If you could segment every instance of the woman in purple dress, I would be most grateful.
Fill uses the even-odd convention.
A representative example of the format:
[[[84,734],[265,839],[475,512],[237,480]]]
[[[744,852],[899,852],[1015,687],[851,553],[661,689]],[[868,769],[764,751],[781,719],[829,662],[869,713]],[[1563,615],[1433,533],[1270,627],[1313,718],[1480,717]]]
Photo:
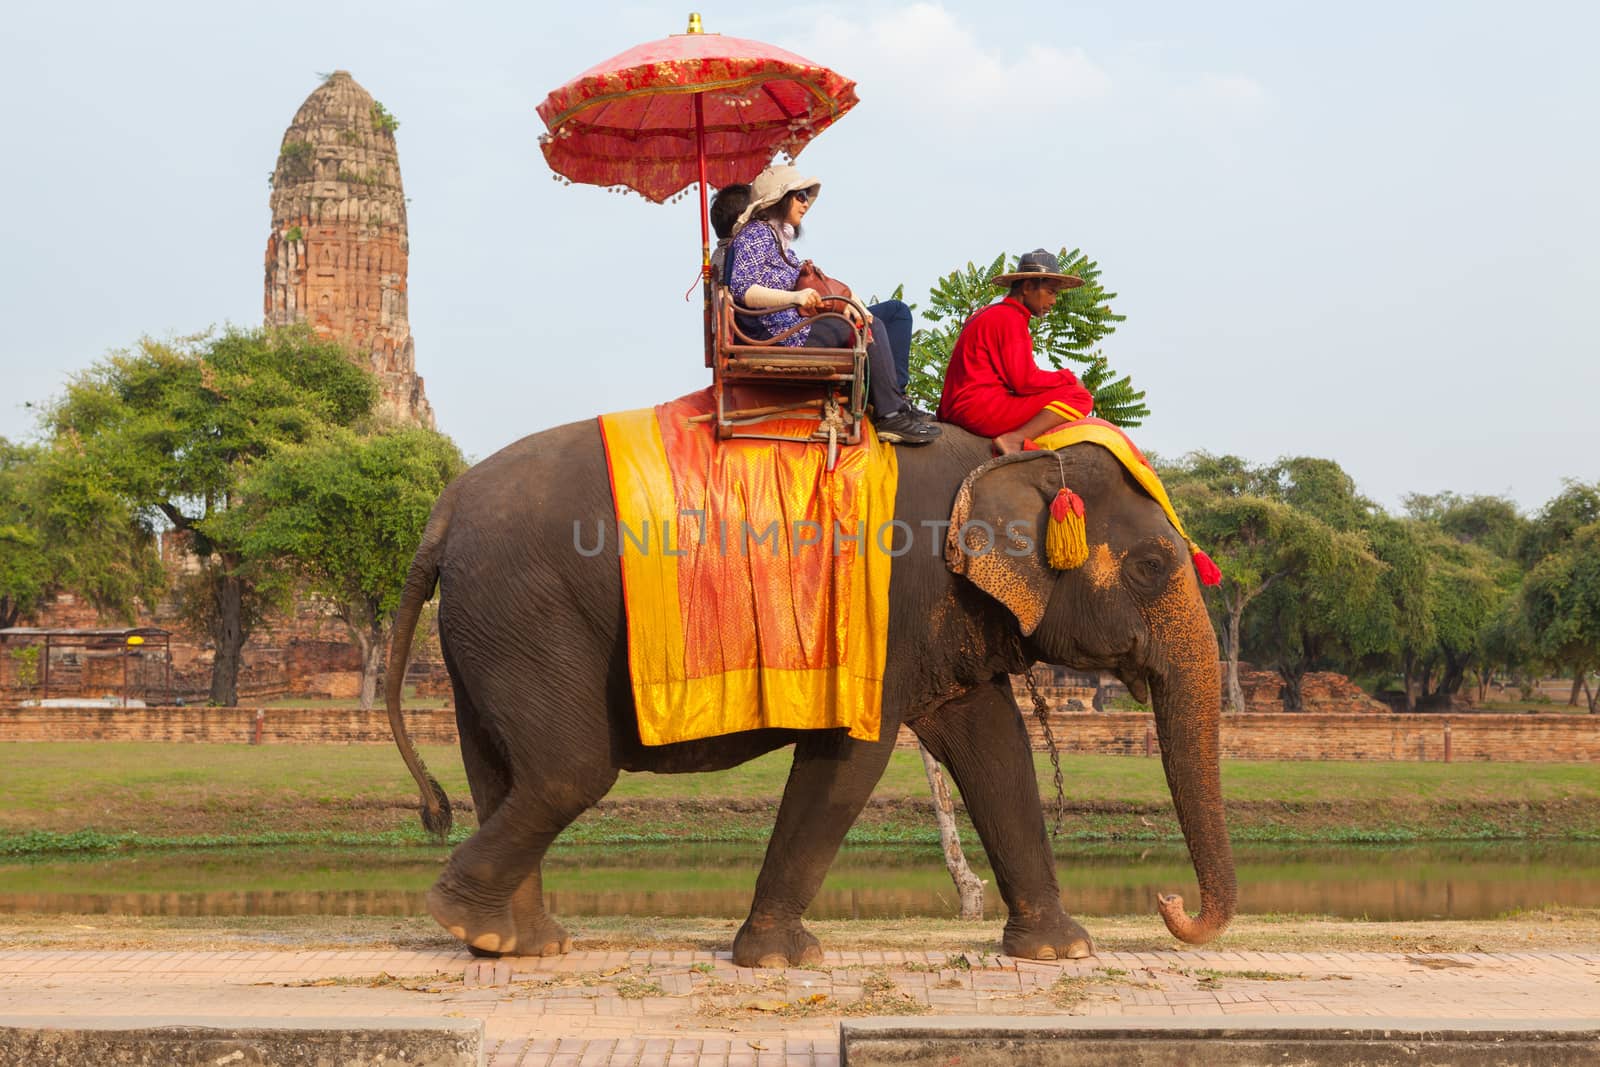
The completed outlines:
[[[783,345],[840,348],[851,347],[850,327],[838,319],[823,319],[806,325],[797,308],[819,307],[822,296],[810,288],[795,290],[802,262],[790,246],[800,235],[801,223],[820,191],[820,181],[801,176],[794,167],[779,165],[764,170],[751,185],[751,200],[741,217],[728,253],[727,281],[735,302],[751,309],[782,309],[762,318],[740,317],[740,329],[753,338],[766,339],[798,325],[802,327],[778,343]],[[939,436],[940,428],[909,405],[898,378],[893,353],[882,323],[870,322],[868,395],[875,412],[872,422],[880,440],[907,445],[924,444]]]

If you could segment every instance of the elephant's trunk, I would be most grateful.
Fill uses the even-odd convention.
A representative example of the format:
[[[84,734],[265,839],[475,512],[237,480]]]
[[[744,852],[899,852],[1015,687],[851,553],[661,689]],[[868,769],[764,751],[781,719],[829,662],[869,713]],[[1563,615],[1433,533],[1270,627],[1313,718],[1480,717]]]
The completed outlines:
[[[1158,909],[1171,934],[1187,944],[1203,944],[1221,934],[1235,913],[1237,898],[1235,870],[1224,818],[1220,778],[1220,680],[1215,639],[1203,614],[1204,633],[1176,642],[1176,648],[1190,651],[1152,679],[1156,723],[1166,777],[1199,884],[1201,903],[1198,920],[1187,915],[1181,895],[1161,894]]]

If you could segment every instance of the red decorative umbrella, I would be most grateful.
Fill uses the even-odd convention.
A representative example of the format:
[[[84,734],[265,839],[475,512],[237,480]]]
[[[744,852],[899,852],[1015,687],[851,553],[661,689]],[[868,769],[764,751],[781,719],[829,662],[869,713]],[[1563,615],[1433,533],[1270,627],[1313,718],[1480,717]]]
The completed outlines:
[[[702,32],[699,14],[692,14],[687,33],[639,45],[588,70],[549,94],[537,109],[550,132],[540,138],[544,155],[554,171],[577,183],[626,187],[659,204],[699,181],[704,268],[709,262],[710,244],[705,187],[751,181],[780,151],[792,158],[814,137],[857,103],[854,82],[790,52],[760,42]]]

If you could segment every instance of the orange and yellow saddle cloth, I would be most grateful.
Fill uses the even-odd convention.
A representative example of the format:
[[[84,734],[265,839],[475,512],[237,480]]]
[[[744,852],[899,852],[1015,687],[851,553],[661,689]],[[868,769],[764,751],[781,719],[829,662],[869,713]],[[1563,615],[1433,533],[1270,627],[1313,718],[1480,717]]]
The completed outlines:
[[[898,472],[893,449],[879,442],[868,426],[859,445],[842,447],[834,472],[826,471],[827,449],[819,444],[716,439],[711,392],[707,389],[659,406],[600,417],[615,507],[625,600],[631,679],[642,742],[659,745],[766,727],[805,729],[844,727],[854,739],[878,739],[888,627],[889,552],[878,550],[875,538],[892,521]],[[771,419],[747,431],[803,438],[817,426],[815,417]]]

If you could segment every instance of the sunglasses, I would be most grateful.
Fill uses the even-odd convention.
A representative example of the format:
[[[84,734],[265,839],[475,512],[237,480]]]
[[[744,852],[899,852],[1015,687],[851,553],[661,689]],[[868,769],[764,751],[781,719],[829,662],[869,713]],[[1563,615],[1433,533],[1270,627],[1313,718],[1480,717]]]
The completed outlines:
[[[810,200],[810,196],[808,192],[804,190],[796,190],[790,195],[797,201],[803,204],[809,204]]]

